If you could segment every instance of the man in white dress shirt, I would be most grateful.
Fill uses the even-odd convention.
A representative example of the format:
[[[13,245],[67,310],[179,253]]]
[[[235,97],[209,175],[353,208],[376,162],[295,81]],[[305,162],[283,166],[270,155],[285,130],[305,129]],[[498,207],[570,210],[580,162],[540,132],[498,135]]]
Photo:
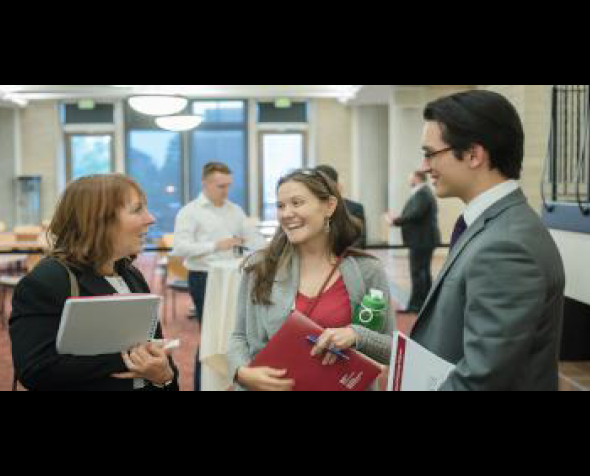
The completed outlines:
[[[173,254],[185,258],[184,265],[189,271],[189,286],[196,310],[197,318],[202,325],[203,310],[209,266],[216,261],[231,259],[235,256],[235,251],[243,247],[254,250],[265,246],[265,241],[253,226],[249,226],[244,211],[237,205],[228,200],[229,191],[233,181],[232,173],[228,166],[221,163],[211,162],[204,166],[202,174],[202,192],[198,198],[181,209],[176,219]],[[198,355],[195,386],[198,388]]]

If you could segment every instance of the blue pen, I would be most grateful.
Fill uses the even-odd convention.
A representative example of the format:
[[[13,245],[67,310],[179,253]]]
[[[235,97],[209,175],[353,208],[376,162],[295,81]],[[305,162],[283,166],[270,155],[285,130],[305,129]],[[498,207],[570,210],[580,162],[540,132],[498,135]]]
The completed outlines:
[[[328,348],[327,351],[342,358],[346,360],[350,360],[350,358],[341,351],[337,349],[332,348]],[[319,337],[313,336],[314,335],[310,335],[306,337],[307,341],[313,344],[317,344]]]

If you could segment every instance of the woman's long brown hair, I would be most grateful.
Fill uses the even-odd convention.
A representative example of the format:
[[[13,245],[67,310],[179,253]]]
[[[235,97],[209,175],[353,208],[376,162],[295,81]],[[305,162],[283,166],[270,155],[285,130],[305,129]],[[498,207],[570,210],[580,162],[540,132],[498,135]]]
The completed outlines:
[[[326,202],[332,197],[337,198],[337,206],[331,219],[330,230],[328,238],[328,247],[334,256],[340,257],[345,251],[349,250],[349,254],[361,256],[370,256],[358,250],[349,249],[360,237],[362,231],[360,222],[350,215],[336,184],[325,174],[314,169],[299,169],[282,178],[278,183],[277,190],[284,184],[290,182],[302,183],[312,194],[320,200]],[[254,284],[251,297],[253,304],[271,305],[273,304],[270,298],[277,273],[284,266],[290,263],[295,251],[280,225],[276,233],[268,247],[258,253],[252,264],[246,263],[244,270],[254,275]]]
[[[47,232],[50,249],[48,256],[58,259],[69,265],[79,268],[84,267],[93,269],[97,274],[114,256],[114,230],[118,222],[118,214],[131,198],[131,192],[135,191],[145,202],[145,194],[136,182],[122,174],[84,176],[68,185],[59,202],[57,208]]]

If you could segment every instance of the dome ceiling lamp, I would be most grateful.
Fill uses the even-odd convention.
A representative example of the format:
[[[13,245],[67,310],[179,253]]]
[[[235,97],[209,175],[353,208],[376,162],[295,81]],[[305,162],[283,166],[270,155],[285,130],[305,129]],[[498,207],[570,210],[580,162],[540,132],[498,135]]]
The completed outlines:
[[[177,96],[157,94],[151,95],[146,94],[129,97],[128,102],[132,109],[140,113],[152,116],[167,116],[176,114],[185,109],[188,103],[188,99],[181,96]]]
[[[199,115],[171,115],[167,116],[156,118],[156,124],[161,128],[170,131],[179,132],[191,130],[199,126],[203,121],[203,116]]]

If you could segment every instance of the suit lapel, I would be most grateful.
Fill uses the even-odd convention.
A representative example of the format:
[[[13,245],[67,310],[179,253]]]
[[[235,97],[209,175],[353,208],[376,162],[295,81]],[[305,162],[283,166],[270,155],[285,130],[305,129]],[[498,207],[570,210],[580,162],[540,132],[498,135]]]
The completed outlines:
[[[428,307],[431,303],[439,288],[442,284],[445,278],[459,257],[476,236],[483,232],[488,225],[488,223],[508,209],[512,207],[526,202],[526,198],[520,189],[515,191],[492,206],[481,215],[478,219],[464,234],[459,240],[449,255],[428,296],[417,319],[417,323],[420,321]]]
[[[446,276],[458,258],[473,239],[485,229],[485,223],[477,221],[475,224],[468,229],[450,253],[429,294],[418,317],[419,320],[444,280]]]

